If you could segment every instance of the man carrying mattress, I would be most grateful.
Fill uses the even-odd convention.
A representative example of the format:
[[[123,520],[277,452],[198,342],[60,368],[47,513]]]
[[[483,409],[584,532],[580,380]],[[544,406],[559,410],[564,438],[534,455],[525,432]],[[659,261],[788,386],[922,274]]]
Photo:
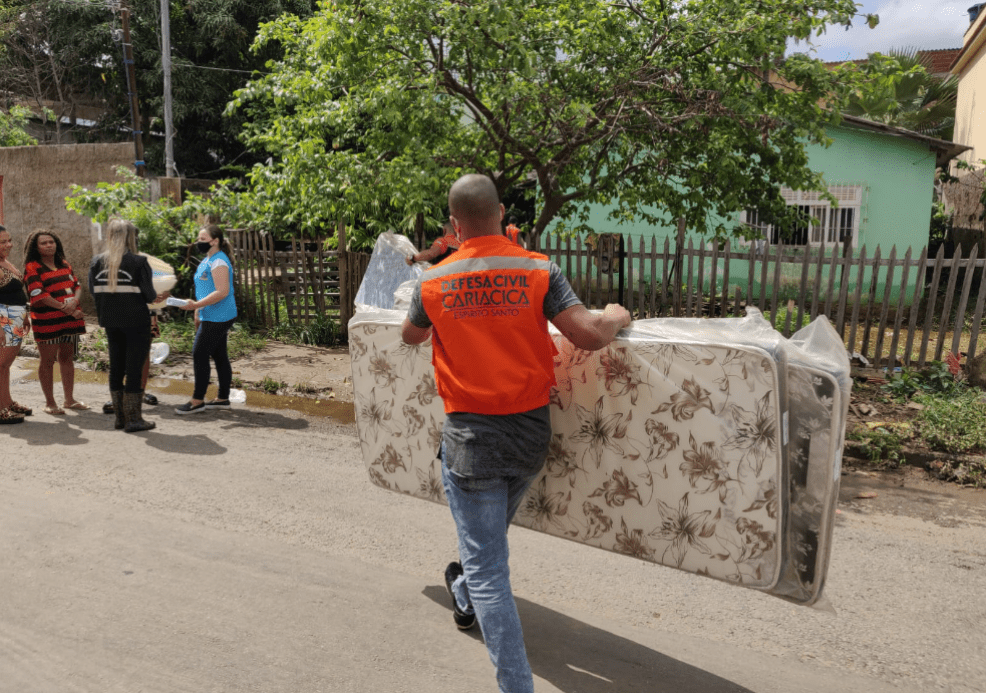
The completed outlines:
[[[427,250],[416,253],[406,258],[406,264],[412,265],[416,262],[430,262],[436,264],[447,258],[452,254],[457,251],[460,245],[460,241],[454,232],[450,222],[445,222],[442,229],[443,235],[434,241],[431,247]]]
[[[449,193],[450,221],[463,243],[455,254],[426,271],[415,288],[402,331],[403,342],[416,345],[432,337],[436,384],[446,410],[441,446],[443,485],[457,530],[460,561],[448,565],[444,580],[452,598],[454,623],[462,630],[471,628],[478,619],[497,677],[501,693],[533,693],[533,680],[509,579],[507,529],[526,492],[544,464],[551,436],[548,403],[554,380],[553,358],[555,350],[546,325],[549,319],[575,346],[592,351],[607,346],[632,318],[620,305],[608,304],[602,314],[591,313],[582,305],[558,267],[543,255],[531,252],[509,241],[500,229],[505,210],[489,177],[473,173],[456,180]]]

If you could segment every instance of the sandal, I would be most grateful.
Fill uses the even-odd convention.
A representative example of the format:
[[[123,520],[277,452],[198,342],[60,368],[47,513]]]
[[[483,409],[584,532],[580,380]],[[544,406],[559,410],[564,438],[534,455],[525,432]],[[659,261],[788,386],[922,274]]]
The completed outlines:
[[[48,406],[44,407],[43,411],[50,415],[60,416],[65,415],[65,411],[61,408],[56,405],[54,406]]]
[[[71,403],[65,403],[63,406],[64,409],[78,410],[80,411],[85,410],[89,410],[90,406],[80,401],[75,401]]]
[[[8,408],[11,412],[25,416],[30,416],[33,414],[33,410],[31,408],[21,405],[16,402],[12,402],[12,403]]]
[[[4,409],[0,409],[0,425],[7,424],[15,424],[24,422],[24,416],[13,412],[10,407]]]

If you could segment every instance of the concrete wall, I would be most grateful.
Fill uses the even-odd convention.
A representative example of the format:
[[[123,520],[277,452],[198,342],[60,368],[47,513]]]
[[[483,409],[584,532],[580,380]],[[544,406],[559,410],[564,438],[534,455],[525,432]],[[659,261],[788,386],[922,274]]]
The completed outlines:
[[[65,199],[74,183],[91,189],[99,182],[114,182],[116,167],[133,165],[133,143],[57,145],[0,148],[0,175],[2,179],[3,223],[13,236],[14,246],[10,259],[16,265],[23,264],[23,243],[33,230],[45,227],[56,232],[63,243],[68,260],[83,284],[93,252],[89,219],[65,209]]]
[[[982,12],[968,28],[964,37],[963,51],[952,73],[959,75],[959,83],[956,107],[956,118],[953,141],[970,146],[974,148],[962,154],[960,158],[973,163],[986,158],[986,12]]]

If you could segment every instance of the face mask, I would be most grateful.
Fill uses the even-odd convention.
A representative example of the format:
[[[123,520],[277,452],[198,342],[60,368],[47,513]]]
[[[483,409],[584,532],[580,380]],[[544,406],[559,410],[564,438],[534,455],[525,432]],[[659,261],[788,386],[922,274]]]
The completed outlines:
[[[196,243],[196,247],[198,251],[202,253],[206,253],[210,250],[211,246],[211,242],[200,242],[202,241]]]

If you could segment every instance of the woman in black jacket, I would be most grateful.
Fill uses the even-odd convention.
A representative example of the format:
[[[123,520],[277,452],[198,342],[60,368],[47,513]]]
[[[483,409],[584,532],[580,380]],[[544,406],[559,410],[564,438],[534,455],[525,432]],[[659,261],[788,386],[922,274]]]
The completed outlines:
[[[136,238],[137,230],[131,222],[116,218],[109,220],[104,252],[93,259],[89,272],[89,286],[96,303],[99,324],[106,331],[109,354],[109,388],[116,416],[115,427],[129,433],[154,429],[156,424],[142,419],[142,371],[151,341],[151,317],[148,305],[157,299],[152,282],[152,271],[146,258],[137,253]]]

